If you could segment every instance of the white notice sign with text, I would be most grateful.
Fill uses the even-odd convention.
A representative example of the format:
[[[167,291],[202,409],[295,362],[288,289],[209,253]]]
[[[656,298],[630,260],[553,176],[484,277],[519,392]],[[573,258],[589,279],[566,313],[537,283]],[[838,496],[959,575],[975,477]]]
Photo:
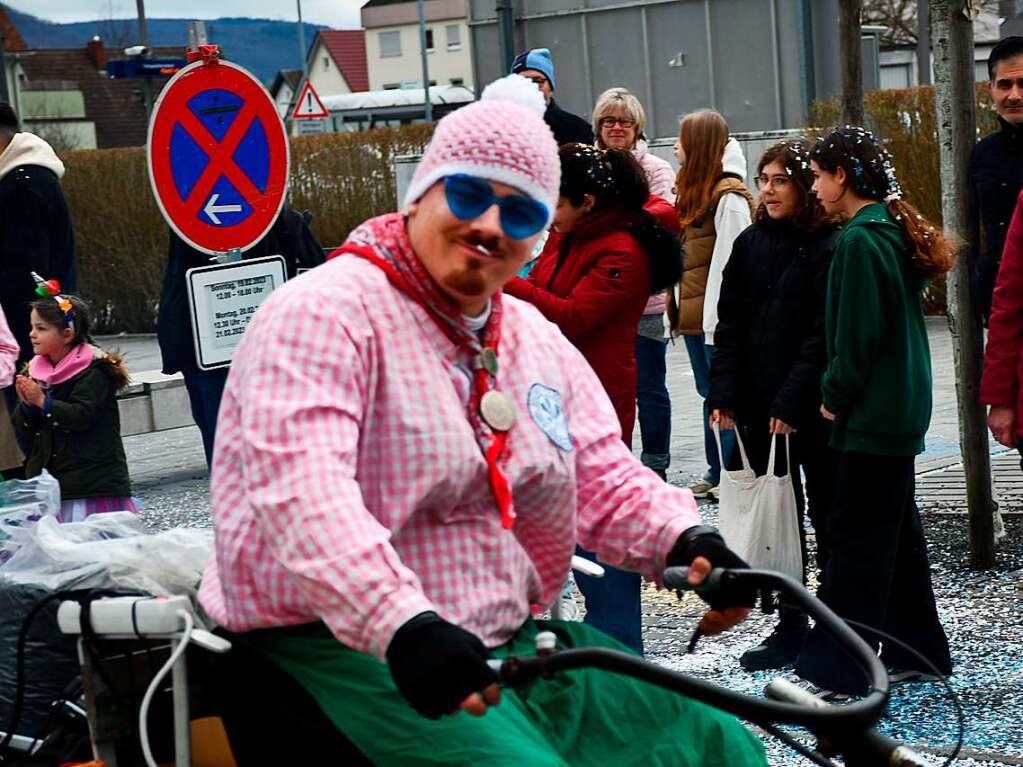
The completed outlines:
[[[189,269],[186,274],[197,363],[200,369],[209,370],[229,366],[233,353],[254,313],[271,292],[286,282],[287,274],[284,258],[279,255],[262,258]]]

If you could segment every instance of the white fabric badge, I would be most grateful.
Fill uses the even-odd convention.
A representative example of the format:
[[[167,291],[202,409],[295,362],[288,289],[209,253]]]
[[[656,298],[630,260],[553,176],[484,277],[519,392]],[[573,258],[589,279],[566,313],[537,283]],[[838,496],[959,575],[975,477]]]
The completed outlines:
[[[568,452],[573,449],[571,437],[569,432],[567,418],[562,405],[561,395],[557,390],[539,383],[534,383],[529,390],[527,398],[527,406],[530,416],[545,435],[561,450]]]

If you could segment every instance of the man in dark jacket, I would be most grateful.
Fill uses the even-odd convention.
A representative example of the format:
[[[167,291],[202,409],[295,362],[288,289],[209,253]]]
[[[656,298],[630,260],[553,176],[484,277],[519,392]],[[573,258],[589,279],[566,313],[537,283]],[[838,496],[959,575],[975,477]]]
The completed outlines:
[[[1023,37],[1014,36],[1003,39],[994,48],[988,58],[989,87],[1000,125],[1000,130],[985,137],[975,146],[970,167],[970,181],[974,188],[985,237],[985,246],[977,260],[973,277],[974,298],[986,324],[991,310],[992,295],[1008,228],[1019,193],[1023,186]]]
[[[594,137],[590,123],[578,116],[561,109],[554,101],[555,78],[550,50],[546,48],[538,48],[521,53],[515,59],[512,66],[512,73],[519,74],[533,81],[542,92],[547,103],[544,119],[550,128],[559,146],[566,143],[582,143],[590,145],[594,144]]]
[[[65,294],[78,291],[73,231],[68,207],[60,183],[65,167],[48,143],[31,133],[19,132],[18,117],[8,103],[0,102],[0,304],[21,350],[19,362],[25,362],[33,356],[28,336],[30,327],[28,305],[33,298],[35,285],[30,272],[34,271],[48,279],[58,279]]]
[[[171,231],[168,258],[161,295],[157,325],[157,335],[163,361],[163,373],[182,372],[188,392],[193,417],[201,432],[208,465],[212,464],[215,428],[228,368],[201,371],[196,360],[186,278],[187,271],[195,267],[208,266],[213,263],[210,256],[191,248]],[[304,215],[285,205],[267,235],[243,255],[247,259],[276,255],[284,256],[289,280],[296,275],[298,270],[311,268],[324,262],[324,254],[308,226],[308,214]]]

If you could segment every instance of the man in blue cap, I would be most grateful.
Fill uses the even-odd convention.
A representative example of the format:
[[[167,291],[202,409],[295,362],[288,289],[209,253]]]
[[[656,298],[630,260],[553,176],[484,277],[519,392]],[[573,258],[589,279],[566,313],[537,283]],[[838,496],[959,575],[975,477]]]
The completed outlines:
[[[552,131],[558,145],[569,143],[582,143],[591,145],[595,142],[590,122],[560,108],[553,99],[553,92],[555,88],[554,68],[550,50],[546,48],[535,48],[519,54],[514,60],[511,71],[533,81],[542,92],[547,103],[544,119]]]

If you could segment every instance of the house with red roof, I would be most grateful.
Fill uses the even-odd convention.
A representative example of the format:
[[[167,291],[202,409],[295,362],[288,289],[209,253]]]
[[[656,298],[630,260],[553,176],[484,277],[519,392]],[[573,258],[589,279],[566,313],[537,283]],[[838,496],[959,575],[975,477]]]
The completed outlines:
[[[319,96],[341,95],[369,90],[369,83],[364,30],[320,30],[311,44],[307,59],[308,78]]]

